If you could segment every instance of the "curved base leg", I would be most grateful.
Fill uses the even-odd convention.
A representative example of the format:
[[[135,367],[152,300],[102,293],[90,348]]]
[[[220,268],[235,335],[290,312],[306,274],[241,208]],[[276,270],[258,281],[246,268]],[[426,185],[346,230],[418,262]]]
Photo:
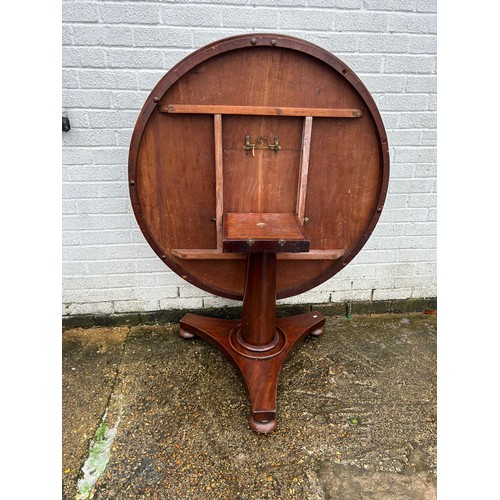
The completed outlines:
[[[190,338],[198,336],[208,341],[223,353],[237,368],[247,387],[252,406],[252,413],[250,419],[250,427],[258,433],[265,434],[274,430],[277,426],[276,407],[276,399],[278,380],[283,366],[289,356],[305,337],[310,334],[316,336],[321,335],[324,331],[325,316],[318,312],[312,312],[286,318],[280,318],[276,320],[276,331],[279,338],[278,344],[266,351],[256,351],[248,349],[238,342],[238,332],[241,321],[209,318],[191,314],[185,315],[180,321],[180,333],[183,338]]]

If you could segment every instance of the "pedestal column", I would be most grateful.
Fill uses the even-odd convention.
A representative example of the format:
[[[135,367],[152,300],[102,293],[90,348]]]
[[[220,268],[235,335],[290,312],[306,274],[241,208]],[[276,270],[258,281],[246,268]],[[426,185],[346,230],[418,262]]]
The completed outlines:
[[[240,336],[240,343],[250,350],[262,351],[272,348],[277,343],[276,327],[276,253],[249,253],[247,259],[247,265]]]

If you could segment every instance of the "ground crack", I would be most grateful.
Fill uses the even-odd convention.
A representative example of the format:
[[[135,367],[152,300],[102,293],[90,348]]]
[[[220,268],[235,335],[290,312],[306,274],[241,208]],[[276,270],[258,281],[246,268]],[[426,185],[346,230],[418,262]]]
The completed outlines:
[[[105,407],[98,426],[89,444],[89,448],[88,455],[81,469],[81,473],[77,483],[77,489],[76,500],[85,500],[93,497],[94,486],[105,470],[110,458],[111,447],[116,435],[119,424],[123,414],[123,395],[121,391],[117,391],[120,381],[120,372],[127,342],[130,334],[130,327],[123,342],[123,343],[110,391]]]

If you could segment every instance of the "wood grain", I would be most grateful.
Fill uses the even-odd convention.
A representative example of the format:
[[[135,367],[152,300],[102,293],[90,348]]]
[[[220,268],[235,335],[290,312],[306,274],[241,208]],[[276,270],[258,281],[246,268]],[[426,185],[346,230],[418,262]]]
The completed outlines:
[[[216,184],[215,188],[216,192],[216,221],[217,243],[217,249],[222,251],[222,228],[223,206],[223,155],[222,132],[222,119],[221,114],[214,114],[214,130],[215,152],[215,174]]]
[[[299,173],[299,181],[297,199],[297,205],[296,212],[299,220],[303,224],[305,213],[305,207],[307,187],[307,183],[309,164],[310,150],[312,130],[313,120],[312,116],[306,116],[304,120],[302,139]]]
[[[216,160],[222,152],[223,212],[244,212],[297,213],[297,198],[301,183],[300,161],[303,156],[303,116],[221,114],[222,151],[215,152],[215,119],[209,114],[164,113],[159,110],[168,105],[282,108],[363,110],[357,119],[319,116],[314,117],[311,135],[307,185],[300,209],[308,220],[305,226],[311,249],[325,251],[342,249],[343,255],[339,258],[289,260],[278,256],[277,269],[277,297],[282,298],[300,293],[320,284],[341,270],[361,249],[371,234],[380,215],[387,190],[389,169],[387,138],[378,109],[365,86],[343,62],[323,49],[303,41],[282,35],[243,35],[215,43],[194,52],[163,77],[146,100],[133,133],[129,156],[130,197],[139,225],[147,241],[162,260],[183,278],[208,292],[235,299],[242,299],[245,273],[245,261],[238,258],[212,258],[209,266],[205,259],[179,257],[178,249],[220,249],[218,219]],[[279,137],[280,151],[256,150],[255,155],[243,149],[246,133],[253,143],[258,136]]]
[[[289,213],[228,213],[223,216],[224,226],[224,239],[240,239],[245,240],[249,238],[268,240],[288,239],[301,240],[308,239],[296,215]]]
[[[241,260],[246,259],[247,253],[240,252],[240,253],[233,252],[223,253],[216,249],[172,249],[171,251],[174,256],[181,259],[198,260]],[[282,252],[277,254],[277,260],[299,260],[303,261],[310,260],[335,260],[341,257],[345,252],[339,249],[325,250],[317,250],[311,249],[307,252],[296,252],[292,253]]]
[[[271,252],[275,253],[282,252],[305,252],[309,251],[310,242],[296,215],[289,213],[228,213],[223,215],[223,252]]]
[[[159,112],[163,113],[180,114],[208,114],[270,116],[287,116],[304,117],[308,116],[315,117],[346,118],[359,118],[363,116],[363,109],[346,109],[292,107],[268,106],[240,106],[218,105],[182,104],[169,104],[159,106]]]

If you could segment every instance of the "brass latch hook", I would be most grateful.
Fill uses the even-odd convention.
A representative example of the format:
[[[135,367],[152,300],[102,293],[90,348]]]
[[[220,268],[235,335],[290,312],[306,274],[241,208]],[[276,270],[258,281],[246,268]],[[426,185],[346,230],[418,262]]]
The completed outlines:
[[[274,136],[274,144],[271,144],[268,138],[264,136],[258,136],[254,144],[250,144],[250,137],[248,133],[245,137],[245,146],[242,148],[247,151],[252,150],[252,156],[255,156],[255,149],[274,150],[276,153],[280,148],[278,141],[279,140],[277,135]],[[267,145],[263,144],[267,141]]]

